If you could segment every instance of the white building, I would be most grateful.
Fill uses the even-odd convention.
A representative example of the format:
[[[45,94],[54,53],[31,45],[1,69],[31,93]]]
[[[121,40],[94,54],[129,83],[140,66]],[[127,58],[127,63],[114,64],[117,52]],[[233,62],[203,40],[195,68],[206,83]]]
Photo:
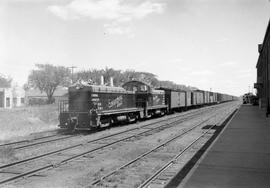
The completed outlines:
[[[12,106],[15,107],[23,106],[25,103],[25,90],[23,88],[19,87],[15,87],[13,88],[12,89]]]
[[[23,106],[25,102],[25,93],[23,89],[19,87],[15,87],[13,88],[0,88],[0,108],[9,108]]]
[[[12,89],[10,88],[0,88],[0,108],[11,108],[12,106]]]

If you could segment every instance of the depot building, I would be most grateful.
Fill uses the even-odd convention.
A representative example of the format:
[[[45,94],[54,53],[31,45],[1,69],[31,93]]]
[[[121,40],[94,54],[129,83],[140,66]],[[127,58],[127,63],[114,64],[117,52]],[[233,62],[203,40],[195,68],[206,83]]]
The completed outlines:
[[[257,81],[254,85],[254,86],[257,90],[257,94],[259,98],[259,106],[264,109],[267,116],[270,114],[270,19],[268,25],[264,38],[263,43],[258,45],[259,56],[256,67],[257,69]]]

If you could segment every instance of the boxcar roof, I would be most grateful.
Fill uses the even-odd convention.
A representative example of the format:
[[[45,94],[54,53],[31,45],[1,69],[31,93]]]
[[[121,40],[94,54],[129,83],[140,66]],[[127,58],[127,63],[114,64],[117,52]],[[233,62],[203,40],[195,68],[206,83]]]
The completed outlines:
[[[193,92],[206,92],[203,90],[195,89],[197,90],[193,90]]]

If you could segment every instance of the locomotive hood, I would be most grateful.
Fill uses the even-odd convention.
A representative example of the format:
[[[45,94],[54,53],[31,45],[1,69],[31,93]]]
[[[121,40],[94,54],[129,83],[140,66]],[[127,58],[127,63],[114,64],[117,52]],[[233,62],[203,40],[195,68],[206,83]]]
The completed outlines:
[[[69,87],[69,92],[73,92],[71,91],[77,92],[88,91],[98,93],[133,93],[135,92],[128,91],[125,89],[121,87],[114,87],[102,85],[92,85],[88,83],[83,81],[80,81],[76,83]]]

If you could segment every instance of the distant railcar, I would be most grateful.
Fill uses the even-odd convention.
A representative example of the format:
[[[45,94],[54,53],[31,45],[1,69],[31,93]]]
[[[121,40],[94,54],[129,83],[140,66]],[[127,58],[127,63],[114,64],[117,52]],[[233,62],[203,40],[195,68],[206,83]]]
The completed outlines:
[[[192,92],[190,91],[186,91],[186,107],[189,108],[192,106],[192,101],[191,103],[192,97]]]
[[[209,92],[209,102],[210,104],[215,102],[216,101],[215,97],[214,92]]]
[[[200,106],[204,104],[205,104],[204,101],[204,91],[200,90],[195,90],[194,92],[193,90],[194,96],[194,104],[198,106]]]
[[[204,102],[205,104],[209,104],[210,98],[210,96],[209,93],[210,95],[209,91],[204,91]]]

